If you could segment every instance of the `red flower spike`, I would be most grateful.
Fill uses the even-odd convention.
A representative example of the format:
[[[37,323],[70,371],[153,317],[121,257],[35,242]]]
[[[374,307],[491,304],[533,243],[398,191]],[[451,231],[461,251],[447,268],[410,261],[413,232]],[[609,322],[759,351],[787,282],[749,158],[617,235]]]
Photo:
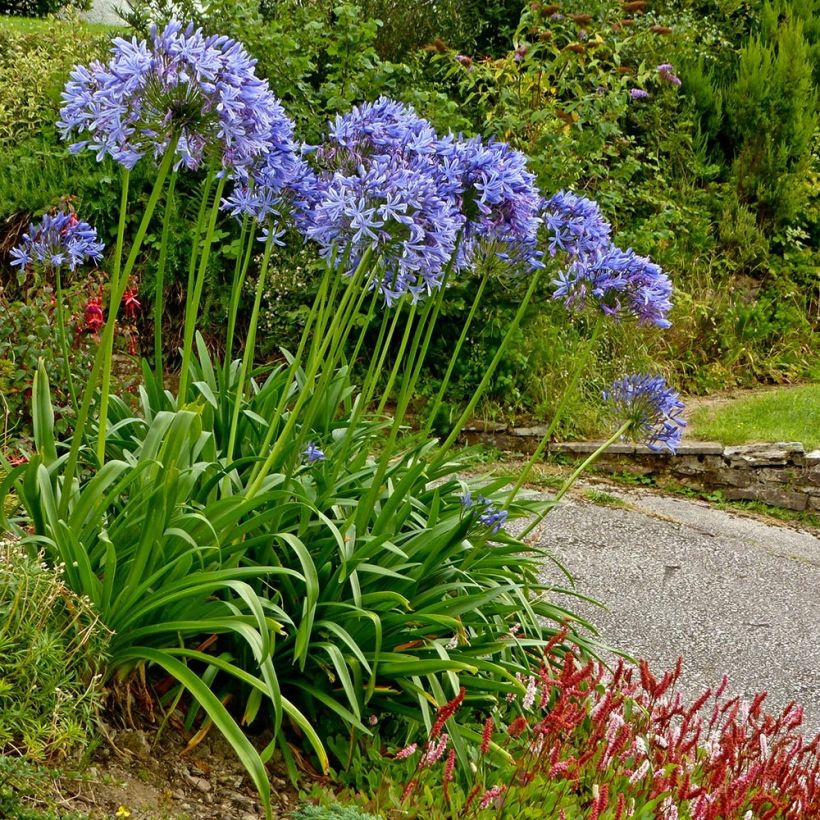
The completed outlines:
[[[458,694],[446,704],[440,708],[437,714],[436,720],[430,732],[430,740],[435,739],[441,732],[447,720],[449,720],[458,709],[463,701],[466,693],[465,687],[461,687]]]
[[[488,717],[485,722],[482,733],[482,739],[480,749],[482,755],[486,754],[489,748],[494,728],[494,721],[492,717]]]

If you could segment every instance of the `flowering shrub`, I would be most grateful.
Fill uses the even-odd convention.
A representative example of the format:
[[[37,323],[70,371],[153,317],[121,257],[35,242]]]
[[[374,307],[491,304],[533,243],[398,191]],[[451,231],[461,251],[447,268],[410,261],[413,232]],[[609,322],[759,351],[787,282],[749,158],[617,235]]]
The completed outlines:
[[[475,714],[461,694],[439,710],[423,747],[413,744],[394,753],[396,760],[411,760],[415,765],[400,800],[404,806],[421,809],[428,787],[446,801],[446,806],[430,807],[430,817],[471,816],[528,817],[536,807],[541,817],[633,817],[741,818],[810,817],[820,812],[820,734],[810,741],[797,734],[803,718],[802,708],[790,702],[779,714],[764,711],[765,692],[748,701],[726,695],[728,679],[687,703],[676,689],[682,670],[681,661],[658,679],[643,660],[635,668],[620,661],[611,673],[600,663],[585,660],[574,649],[562,647],[560,652],[548,650],[541,665],[524,677],[525,695],[511,695],[485,721],[469,747],[456,751],[442,729]]]
[[[551,604],[538,574],[544,557],[504,529],[509,520],[543,516],[552,505],[517,498],[532,461],[511,492],[504,477],[467,483],[459,477],[466,462],[451,449],[508,350],[542,280],[569,264],[576,272],[575,290],[588,288],[598,328],[608,316],[665,325],[670,286],[660,267],[613,247],[597,207],[567,193],[547,206],[522,155],[501,142],[439,134],[411,108],[383,98],[335,119],[319,147],[298,146],[289,120],[239,44],[173,22],[144,42],[115,40],[110,63],[76,68],[65,90],[61,129],[76,151],[88,150],[121,164],[121,207],[107,290],[86,303],[82,321],[101,338],[93,362],[71,404],[77,409],[73,435],[64,442],[55,427],[49,372],[40,363],[32,390],[35,451],[27,463],[11,464],[0,488],[0,524],[47,548],[49,560],[65,564],[66,585],[89,599],[113,633],[106,675],[127,677],[137,668],[160,668],[194,699],[190,720],[202,709],[239,754],[270,812],[266,763],[277,749],[295,773],[288,728],[296,726],[323,770],[331,765],[323,738],[339,730],[372,734],[366,713],[396,711],[412,721],[430,721],[432,708],[459,690],[451,714],[465,697],[529,696],[527,653],[545,643],[568,614]],[[443,441],[407,430],[406,419],[448,292],[446,281],[485,261],[482,283],[492,267],[507,269],[525,291],[475,392]],[[138,413],[111,390],[115,333],[141,306],[133,281],[155,211],[165,201],[162,234],[167,242],[176,179],[200,169],[201,195],[188,271],[179,384],[175,392],[165,389],[160,321],[155,321],[155,366],[144,364]],[[301,337],[282,365],[266,372],[255,369],[256,338],[273,251],[288,230],[318,244],[324,263]],[[240,223],[222,361],[215,361],[197,331],[206,273],[221,211],[231,211]],[[76,218],[56,217],[29,232],[14,259],[54,275],[62,350],[69,348],[60,283],[64,264],[96,252],[89,229]],[[655,436],[674,448],[674,437],[657,428],[674,414],[658,388],[638,408],[629,402],[616,433]],[[132,167],[157,160],[159,165],[131,246],[125,244]],[[232,358],[240,295],[254,277],[254,302],[241,358]],[[425,761],[434,763],[462,739],[443,711]],[[430,414],[433,419],[483,295],[480,286]],[[271,732],[271,743],[260,752],[239,727],[259,720]],[[155,316],[161,319],[165,245],[159,247]],[[19,503],[12,521],[1,514],[11,491]],[[375,342],[364,347],[370,324],[379,327]],[[349,364],[365,361],[356,384]],[[592,651],[591,642],[573,632],[573,640]],[[519,626],[530,638],[511,641]],[[619,259],[600,272],[600,259]],[[259,269],[249,267],[261,247]]]

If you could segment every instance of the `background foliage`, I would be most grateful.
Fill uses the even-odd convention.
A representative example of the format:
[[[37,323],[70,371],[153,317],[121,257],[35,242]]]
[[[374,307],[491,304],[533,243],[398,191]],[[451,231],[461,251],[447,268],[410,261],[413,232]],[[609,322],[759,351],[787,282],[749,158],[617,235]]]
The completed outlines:
[[[328,118],[358,102],[385,94],[411,103],[440,130],[493,134],[527,151],[543,191],[569,187],[597,199],[615,228],[615,240],[657,260],[670,274],[677,289],[672,332],[626,335],[614,327],[604,337],[560,433],[574,436],[595,432],[598,421],[589,403],[617,365],[638,369],[651,359],[684,390],[705,392],[733,385],[799,380],[816,373],[820,212],[816,99],[820,57],[816,0],[736,3],[732,0],[657,1],[627,8],[612,0],[566,0],[560,4],[448,0],[442,3],[365,0],[355,3],[284,0],[195,3],[185,0],[130,0],[127,20],[143,33],[151,21],[181,13],[211,31],[226,32],[246,43],[307,141],[318,142]],[[101,53],[104,38],[71,21],[49,23],[40,35],[0,31],[0,57],[13,80],[0,91],[0,136],[10,153],[0,170],[0,213],[5,219],[0,261],[28,216],[73,193],[84,216],[112,243],[117,176],[110,168],[82,159],[69,165],[52,129],[59,91],[80,40],[85,53]],[[505,418],[521,413],[547,418],[555,402],[550,393],[588,330],[556,324],[546,288],[538,308],[525,319],[518,347],[496,374],[482,413]],[[310,264],[301,248],[284,252],[265,298],[270,307],[262,350],[273,358],[296,335],[312,295]],[[515,310],[516,290],[500,284],[447,399],[457,406],[495,352],[501,329]],[[205,311],[215,324],[224,312],[224,284],[235,253],[235,227],[227,220],[220,225],[218,251],[210,261]],[[183,189],[176,200],[168,267],[173,272],[189,252],[190,198]],[[175,365],[182,282],[170,281],[165,314],[168,364]],[[149,236],[139,278],[143,300],[151,303],[158,235]],[[432,393],[447,356],[431,356],[422,391]],[[465,281],[449,307],[456,325],[459,304],[469,307],[471,282]],[[672,86],[655,68],[670,63],[683,83]],[[131,189],[143,191],[147,182],[136,173]],[[630,89],[648,91],[647,99],[631,99]],[[448,341],[445,333],[436,343],[444,355]],[[22,121],[10,113],[22,106]]]

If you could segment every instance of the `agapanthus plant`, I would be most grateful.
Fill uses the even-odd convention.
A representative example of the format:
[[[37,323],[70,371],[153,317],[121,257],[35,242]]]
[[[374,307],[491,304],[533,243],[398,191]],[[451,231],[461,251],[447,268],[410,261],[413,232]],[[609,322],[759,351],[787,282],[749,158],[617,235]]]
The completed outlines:
[[[645,444],[653,450],[667,450],[674,453],[681,440],[683,429],[686,423],[681,414],[684,407],[677,392],[670,388],[663,377],[633,374],[616,381],[603,395],[619,424],[626,424],[625,437]]]
[[[178,161],[190,168],[197,168],[210,156],[217,156],[223,167],[241,175],[249,164],[269,151],[271,130],[286,120],[266,82],[255,76],[254,61],[241,44],[223,36],[206,36],[201,30],[172,21],[161,31],[153,28],[148,41],[114,39],[111,60],[106,64],[95,61],[88,67],[76,66],[65,89],[58,126],[64,139],[81,138],[70,146],[74,152],[89,148],[97,153],[98,160],[107,155],[130,169],[145,155],[160,157],[175,139]]]
[[[521,691],[524,653],[510,637],[524,623],[530,646],[541,646],[552,622],[567,615],[550,605],[530,546],[503,529],[506,522],[544,507],[503,497],[507,479],[483,479],[474,489],[488,498],[465,513],[452,445],[494,376],[537,289],[546,254],[538,242],[545,204],[523,155],[500,142],[439,135],[410,108],[382,98],[335,119],[322,146],[304,150],[296,144],[292,126],[239,44],[172,23],[145,42],[116,40],[110,64],[76,69],[65,91],[61,125],[64,135],[124,165],[118,240],[111,267],[110,300],[87,316],[102,332],[101,351],[91,371],[67,459],[58,457],[44,371],[35,382],[37,453],[0,484],[0,497],[14,487],[26,511],[15,524],[21,534],[49,544],[52,559],[65,561],[72,584],[94,601],[117,634],[109,674],[129,674],[137,665],[157,664],[189,691],[241,756],[265,799],[270,791],[264,767],[276,745],[290,762],[284,715],[297,724],[325,769],[328,755],[307,714],[366,734],[365,709],[400,702],[405,713],[423,720],[462,675],[467,689],[488,698]],[[405,419],[447,291],[443,284],[485,256],[527,271],[526,292],[481,382],[444,442],[409,433]],[[164,389],[160,332],[155,338],[155,379],[146,367],[140,418],[109,392],[112,338],[119,308],[138,309],[130,281],[155,210],[165,200],[154,322],[160,329],[162,282],[178,169],[183,166],[205,170],[188,269],[180,380],[176,396]],[[629,312],[660,325],[668,308],[668,281],[656,267],[628,252],[593,253],[594,242],[609,235],[593,206],[564,194],[551,208],[572,213],[557,244],[585,268],[571,274],[611,315]],[[255,341],[265,274],[283,222],[290,219],[307,239],[317,243],[326,261],[297,349],[262,378],[254,367]],[[221,206],[240,217],[242,228],[233,276],[224,361],[215,367],[196,323]],[[132,245],[125,253],[129,170],[143,155],[159,158],[155,180]],[[216,673],[247,693],[243,722],[266,718],[273,742],[259,755],[210,685]],[[231,359],[239,298],[256,253],[259,223],[267,230],[242,360]],[[443,382],[441,399],[489,278],[488,264]],[[350,363],[370,360],[359,385]],[[375,346],[365,346],[372,325],[380,324]]]
[[[33,268],[37,272],[49,271],[54,277],[56,305],[58,324],[57,332],[63,361],[64,377],[70,393],[73,407],[77,408],[77,397],[70,363],[64,300],[62,272],[64,267],[73,272],[80,265],[102,259],[104,243],[98,240],[96,228],[79,219],[74,211],[66,210],[44,214],[38,224],[33,224],[23,236],[21,244],[11,250],[12,265],[18,267],[21,280],[25,277],[26,271]]]

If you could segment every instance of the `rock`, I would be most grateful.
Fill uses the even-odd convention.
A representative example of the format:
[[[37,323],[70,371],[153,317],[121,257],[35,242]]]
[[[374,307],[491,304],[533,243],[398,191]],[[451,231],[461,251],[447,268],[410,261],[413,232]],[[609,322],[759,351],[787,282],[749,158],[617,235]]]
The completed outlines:
[[[724,448],[724,456],[732,465],[751,466],[785,466],[804,456],[804,449],[802,444],[798,442],[784,442],[771,444],[752,444]]]
[[[820,449],[816,449],[811,451],[805,455],[805,464],[807,468],[812,469],[810,468],[820,467]]]
[[[540,439],[546,434],[548,427],[546,426],[536,426],[534,427],[527,427],[513,428],[510,432],[511,435],[519,437],[536,437]]]
[[[202,777],[192,775],[184,771],[183,776],[184,780],[191,786],[203,793],[207,793],[211,791],[212,787],[209,781]]]

